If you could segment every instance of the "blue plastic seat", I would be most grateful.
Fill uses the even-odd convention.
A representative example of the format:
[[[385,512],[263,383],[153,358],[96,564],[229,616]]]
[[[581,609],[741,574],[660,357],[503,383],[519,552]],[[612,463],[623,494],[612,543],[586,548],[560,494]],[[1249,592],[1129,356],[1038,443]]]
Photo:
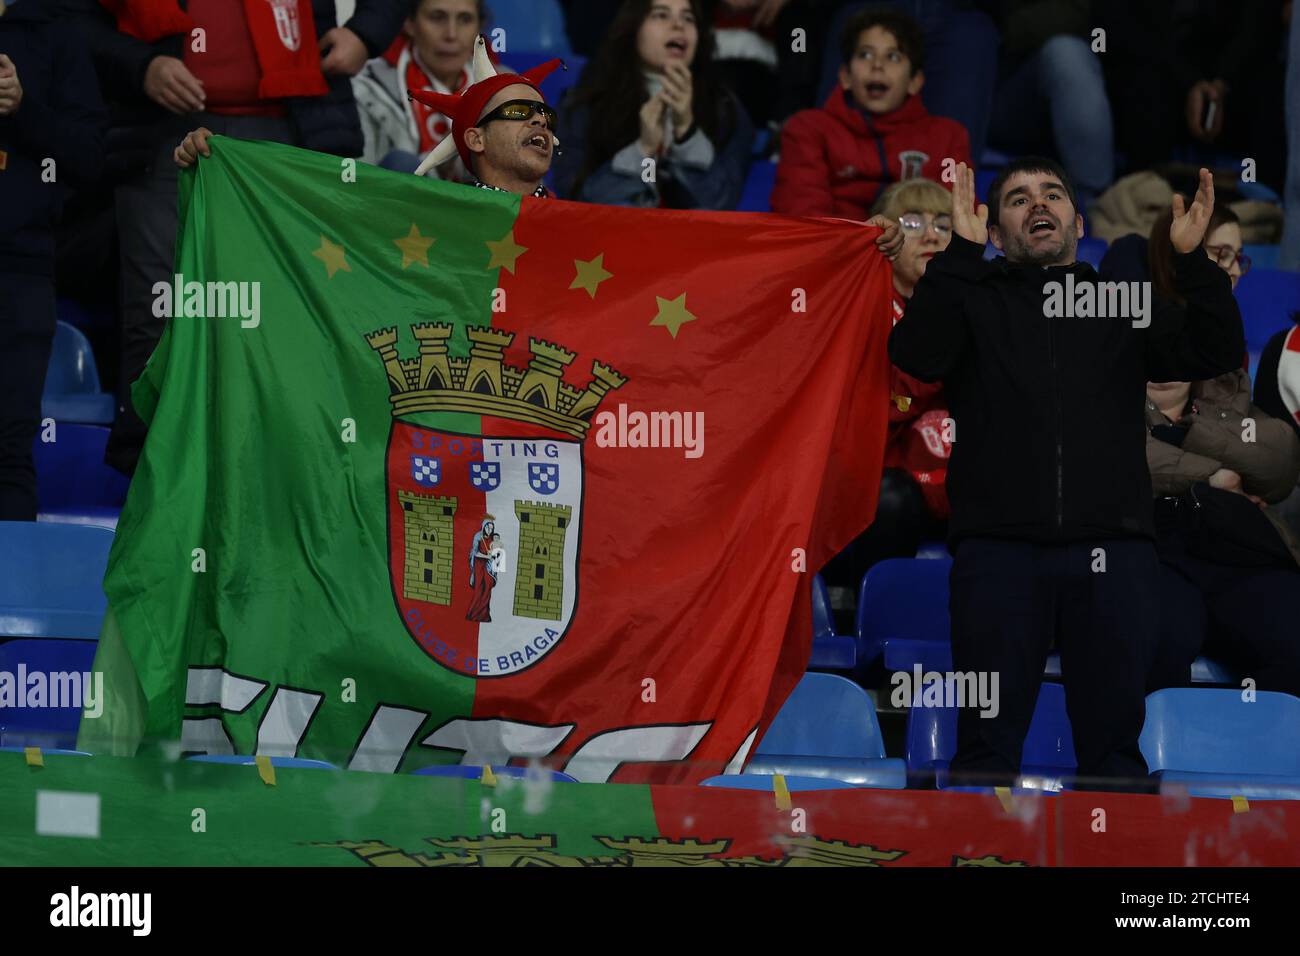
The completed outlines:
[[[769,774],[790,772],[794,775],[840,779],[849,774],[860,785],[900,790],[906,783],[906,766],[901,759],[886,757],[881,733],[871,698],[857,684],[837,675],[807,672],[799,682],[756,747],[745,770],[751,773]]]
[[[950,630],[948,612],[948,579],[952,559],[889,559],[873,565],[861,581],[857,614],[858,665],[865,668],[883,653],[886,667],[892,670],[910,670],[917,662],[926,670],[951,670]]]
[[[75,749],[82,708],[87,699],[86,677],[91,677],[97,642],[90,640],[70,640],[42,638],[0,641],[0,671],[14,675],[44,674],[45,694],[41,707],[6,706],[0,709],[0,745],[19,747],[37,746],[47,750]]]
[[[317,769],[339,771],[338,767],[330,762],[304,758],[276,756],[269,757],[272,766],[276,768],[288,768]],[[195,762],[232,765],[255,765],[255,757],[251,755],[209,755],[192,755],[185,759]]]
[[[1105,254],[1108,245],[1106,241],[1101,239],[1085,236],[1079,240],[1076,256],[1077,261],[1090,263],[1094,268],[1099,268],[1102,258]]]
[[[100,426],[59,422],[55,427],[54,441],[45,442],[39,433],[32,446],[37,476],[40,520],[93,525],[110,528],[115,527],[129,488],[129,479],[103,462],[110,429]]]
[[[490,768],[495,776],[523,779],[547,779],[555,782],[574,783],[578,782],[575,778],[565,773],[544,767],[524,767],[509,765],[494,765]],[[483,767],[471,765],[432,765],[412,771],[413,775],[436,776],[480,780]]]
[[[0,637],[18,637],[98,639],[106,606],[102,583],[114,534],[107,529],[33,522],[0,522]]]
[[[1255,701],[1244,701],[1240,689],[1175,688],[1158,691],[1147,697],[1146,721],[1138,743],[1152,773],[1159,775],[1164,790],[1166,785],[1185,786],[1192,796],[1207,797],[1253,796],[1257,799],[1300,799],[1300,698],[1276,692],[1257,692]]]
[[[756,159],[751,163],[740,201],[736,207],[738,211],[759,212],[771,212],[770,197],[776,181],[777,164],[765,159]]]
[[[535,51],[546,57],[567,57],[571,54],[563,11],[557,0],[492,0],[490,7],[493,16],[485,32],[490,42],[493,38],[491,32],[499,27],[506,31],[505,48],[513,53],[520,51]]]
[[[1280,246],[1276,244],[1244,244],[1243,253],[1251,259],[1253,269],[1276,270],[1280,259]]]
[[[1206,657],[1197,657],[1192,664],[1190,676],[1193,684],[1238,684],[1237,677],[1223,665]],[[1053,653],[1049,656],[1044,672],[1044,676],[1059,679],[1061,675],[1060,658],[1059,653]]]
[[[742,774],[719,775],[702,780],[699,786],[743,790],[753,790],[774,792],[774,777],[769,774],[742,773]],[[814,777],[786,776],[785,781],[788,792],[854,789],[860,789],[854,784],[838,780]]]
[[[808,668],[812,670],[852,670],[856,662],[856,640],[853,636],[836,634],[828,590],[824,580],[820,575],[815,575],[812,587],[813,619],[813,642]]]
[[[47,371],[42,400],[42,416],[65,422],[100,424],[110,424],[114,418],[116,407],[114,396],[102,392],[92,349],[84,333],[66,322],[58,321]]]
[[[1066,711],[1064,686],[1044,681],[1042,685],[1022,751],[1021,775],[1028,778],[1037,778],[1035,789],[1055,790],[1062,786],[1064,778],[1072,774],[1077,766],[1070,725]],[[935,773],[941,787],[947,789],[947,768],[957,750],[957,707],[913,706],[908,712],[906,764],[913,773]]]
[[[1300,309],[1300,273],[1259,268],[1254,268],[1239,281],[1235,291],[1243,321],[1247,346],[1251,351],[1261,351],[1274,334],[1293,325],[1290,315]]]

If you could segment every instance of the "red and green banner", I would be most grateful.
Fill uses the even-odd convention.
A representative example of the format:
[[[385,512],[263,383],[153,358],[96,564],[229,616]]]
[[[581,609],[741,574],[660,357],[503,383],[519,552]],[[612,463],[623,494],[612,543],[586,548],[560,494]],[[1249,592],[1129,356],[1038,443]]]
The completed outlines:
[[[268,777],[255,766],[44,754],[41,767],[28,766],[23,753],[0,753],[0,866],[336,866],[409,867],[528,866],[599,867],[684,866],[770,867],[841,866],[1294,866],[1300,863],[1300,804],[1287,801],[1232,801],[1121,794],[1065,793],[1055,796],[866,790],[795,792],[784,809],[770,793],[688,786],[555,783],[501,778],[491,787],[476,780],[278,768]]]
[[[104,587],[110,604],[96,666],[105,672],[106,713],[82,724],[81,748],[118,755],[150,750],[312,756],[355,770],[403,772],[426,764],[540,759],[586,782],[692,781],[739,766],[804,669],[811,643],[809,576],[871,522],[886,428],[890,270],[866,228],[845,222],[754,215],[637,210],[525,198],[404,176],[305,150],[214,137],[211,155],[182,177],[177,273],[156,289],[172,320],[134,395],[151,430],[118,530]]]

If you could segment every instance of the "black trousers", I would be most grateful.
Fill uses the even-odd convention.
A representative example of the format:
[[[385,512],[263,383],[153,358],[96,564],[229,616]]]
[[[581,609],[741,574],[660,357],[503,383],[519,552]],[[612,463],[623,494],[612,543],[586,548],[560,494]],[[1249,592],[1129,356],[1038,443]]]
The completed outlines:
[[[52,277],[0,272],[0,521],[34,521],[37,513],[37,490],[32,448],[41,420],[41,398],[51,351],[56,319],[54,283]]]
[[[136,413],[130,399],[130,386],[139,378],[162,335],[167,319],[154,316],[154,286],[158,281],[172,282],[178,219],[178,170],[171,156],[187,133],[203,125],[215,133],[245,139],[292,143],[293,135],[288,119],[276,117],[242,117],[199,113],[162,120],[153,132],[154,150],[152,162],[116,188],[115,200],[121,264],[121,306],[119,407],[106,452],[107,463],[128,475],[133,474],[146,434],[146,426]]]
[[[1242,676],[1254,679],[1258,690],[1279,691],[1300,697],[1300,626],[1296,613],[1296,602],[1300,595],[1300,568],[1239,568],[1208,561],[1182,551],[1176,536],[1161,535],[1159,591],[1162,605],[1159,646],[1148,682],[1148,691],[1188,685],[1191,663],[1198,654],[1205,653]]]
[[[972,706],[958,710],[958,749],[951,766],[954,783],[1009,785],[1019,773],[1023,743],[1033,715],[1046,659],[1054,646],[1059,652],[1078,766],[1076,786],[1087,789],[1149,789],[1148,770],[1137,743],[1145,718],[1145,688],[1158,626],[1157,578],[1158,561],[1153,543],[1136,539],[1106,539],[1083,543],[1049,544],[971,537],[959,543],[949,581],[953,661],[955,671],[998,673],[999,709],[995,717],[984,717]]]

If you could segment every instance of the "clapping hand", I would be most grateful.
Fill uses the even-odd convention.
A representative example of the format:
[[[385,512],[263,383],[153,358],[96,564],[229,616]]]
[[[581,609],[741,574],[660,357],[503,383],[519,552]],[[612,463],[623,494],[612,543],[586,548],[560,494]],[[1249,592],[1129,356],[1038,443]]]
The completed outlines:
[[[1214,206],[1214,192],[1213,177],[1207,169],[1201,168],[1199,172],[1199,186],[1190,208],[1184,209],[1184,200],[1181,194],[1175,193],[1172,200],[1173,219],[1170,228],[1170,242],[1178,253],[1188,253],[1198,248],[1203,242]]]
[[[987,223],[989,212],[987,205],[980,203],[977,208],[975,200],[975,171],[964,163],[958,163],[955,169],[955,179],[952,192],[953,206],[953,227],[956,234],[981,246],[985,245],[988,239]]]

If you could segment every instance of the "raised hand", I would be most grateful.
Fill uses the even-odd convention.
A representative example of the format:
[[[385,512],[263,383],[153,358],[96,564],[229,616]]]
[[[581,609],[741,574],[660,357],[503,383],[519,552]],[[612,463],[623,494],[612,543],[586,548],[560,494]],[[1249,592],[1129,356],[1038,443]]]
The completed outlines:
[[[987,205],[981,203],[976,207],[975,179],[974,170],[963,163],[958,163],[955,169],[956,177],[953,186],[953,228],[957,235],[983,246],[988,240],[987,224],[989,211]]]
[[[1173,219],[1170,228],[1170,240],[1175,250],[1180,253],[1188,253],[1200,247],[1204,239],[1214,206],[1214,192],[1213,177],[1207,169],[1201,168],[1199,172],[1199,185],[1191,207],[1184,210],[1184,200],[1181,194],[1175,193],[1172,202]]]
[[[665,67],[663,94],[672,114],[674,136],[679,139],[688,131],[693,122],[693,77],[689,67],[681,63],[670,61]]]

